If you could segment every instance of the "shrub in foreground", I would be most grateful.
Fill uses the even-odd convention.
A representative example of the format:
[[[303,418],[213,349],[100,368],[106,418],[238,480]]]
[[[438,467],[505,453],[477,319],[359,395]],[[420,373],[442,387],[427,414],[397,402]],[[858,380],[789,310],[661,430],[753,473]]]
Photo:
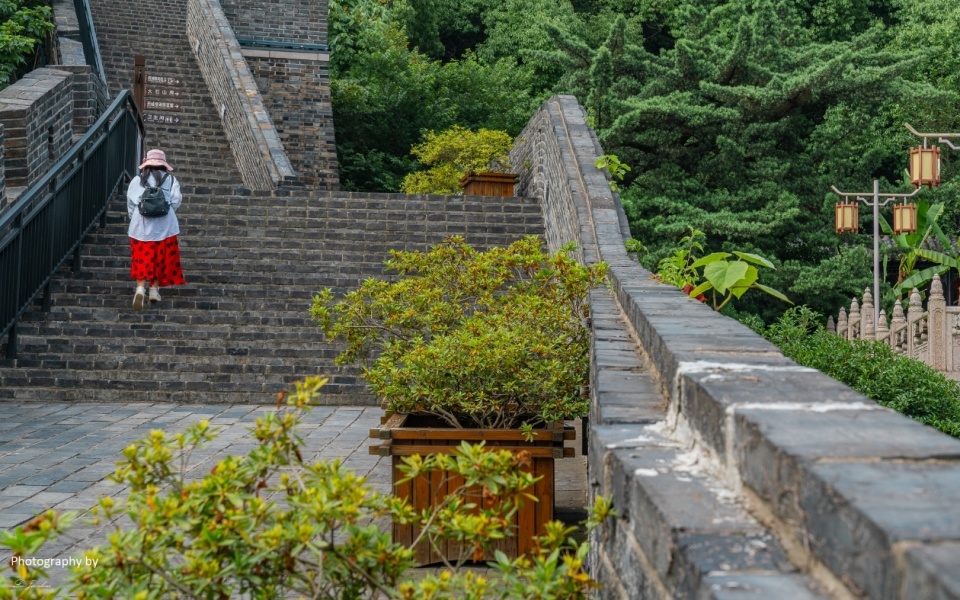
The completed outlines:
[[[523,457],[464,444],[455,455],[410,458],[403,469],[408,479],[424,472],[444,472],[465,484],[434,511],[418,514],[399,498],[370,491],[364,479],[344,470],[339,461],[310,463],[303,460],[303,445],[293,429],[325,380],[312,379],[297,385],[295,392],[277,400],[284,408],[258,419],[252,432],[259,444],[246,456],[223,458],[201,479],[191,480],[183,473],[192,452],[216,436],[206,421],[172,437],[158,430],[125,449],[112,479],[129,487],[129,496],[121,506],[104,497],[94,512],[101,518],[126,517],[134,526],[114,529],[103,546],[88,550],[84,556],[97,566],[77,566],[69,588],[76,598],[196,599],[231,598],[457,598],[583,598],[596,585],[582,568],[587,547],[572,540],[573,529],[557,522],[549,524],[535,554],[510,560],[498,552],[489,578],[460,568],[510,533],[506,518],[521,502],[535,500],[525,492],[534,479],[521,468]],[[375,523],[378,518],[420,523],[425,537],[435,544],[454,539],[464,551],[440,573],[412,582],[405,573],[413,564],[411,547],[395,542]],[[15,558],[31,557],[48,540],[64,530],[73,516],[49,512],[10,532],[0,532],[0,544]],[[13,559],[0,570],[0,599],[54,598],[59,591],[43,587],[45,572]],[[587,525],[590,530],[612,513],[609,503],[599,500]],[[491,507],[488,498],[498,493],[503,500]],[[481,495],[471,497],[467,486]]]
[[[816,369],[844,383],[881,404],[955,437],[960,437],[960,385],[934,369],[914,359],[897,354],[888,346],[880,342],[861,340],[847,341],[827,331],[822,325],[822,316],[806,307],[797,307],[787,311],[780,319],[766,330],[765,337],[781,348],[785,355],[802,365]]]

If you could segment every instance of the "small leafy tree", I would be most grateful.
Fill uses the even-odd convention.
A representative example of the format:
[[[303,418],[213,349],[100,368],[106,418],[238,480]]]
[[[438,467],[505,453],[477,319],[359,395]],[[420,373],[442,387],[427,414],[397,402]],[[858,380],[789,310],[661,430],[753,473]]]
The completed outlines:
[[[513,138],[505,132],[480,128],[476,132],[456,126],[439,133],[431,131],[425,133],[423,142],[413,148],[412,152],[422,164],[431,167],[426,170],[409,174],[404,179],[401,189],[406,194],[455,194],[461,192],[460,179],[468,173],[485,171],[505,172],[510,168],[508,154],[513,145]]]
[[[20,67],[26,64],[31,55],[35,52],[44,39],[54,28],[51,8],[45,3],[38,0],[0,0],[0,89],[4,88],[12,79]]]
[[[338,461],[310,463],[303,459],[304,446],[294,429],[326,380],[315,378],[297,384],[293,393],[279,396],[277,410],[258,419],[252,432],[258,444],[247,456],[223,458],[204,477],[191,481],[185,473],[192,453],[217,435],[205,420],[174,436],[157,430],[127,447],[112,479],[129,487],[127,500],[116,505],[110,497],[101,499],[95,513],[98,519],[125,516],[133,526],[114,528],[104,545],[87,551],[68,588],[78,598],[194,599],[225,598],[279,599],[293,596],[326,599],[383,597],[389,599],[476,598],[584,598],[596,584],[582,571],[587,546],[571,540],[571,529],[557,522],[548,525],[535,554],[511,560],[496,552],[492,580],[461,570],[469,558],[482,555],[498,539],[510,534],[506,516],[522,502],[534,500],[526,491],[535,479],[521,469],[523,457],[464,444],[455,455],[410,458],[402,469],[408,479],[430,471],[459,476],[465,484],[431,512],[419,514],[399,498],[372,492],[364,479],[345,470]],[[406,573],[413,564],[411,548],[393,541],[373,521],[381,517],[420,524],[423,534],[434,543],[454,539],[466,549],[459,561],[447,564],[443,573],[413,582]],[[0,532],[0,547],[9,548],[15,558],[30,556],[65,527],[71,516],[59,516],[51,511],[12,532]],[[41,587],[45,574],[13,560],[0,567],[0,599],[36,600],[56,597],[61,590]],[[598,501],[586,526],[591,530],[613,513],[608,501]],[[469,484],[478,487],[483,498],[467,494]],[[486,498],[500,496],[493,506]]]
[[[688,293],[693,297],[709,293],[712,299],[713,308],[719,311],[733,299],[742,297],[748,290],[757,289],[783,301],[792,304],[788,298],[778,291],[760,283],[758,266],[775,269],[771,262],[759,255],[734,250],[733,254],[725,252],[716,252],[699,259],[690,266],[691,269],[703,268],[702,276],[705,280]],[[735,255],[738,260],[728,260]]]
[[[369,279],[337,302],[329,288],[315,296],[312,314],[330,340],[342,340],[347,345],[337,358],[338,364],[363,362],[363,374],[374,392],[397,412],[431,414],[456,427],[511,428],[519,425],[576,418],[586,413],[589,401],[579,391],[588,380],[590,335],[582,320],[588,316],[587,293],[604,279],[606,265],[583,266],[570,256],[572,244],[549,256],[541,250],[541,239],[530,235],[506,247],[480,252],[467,245],[462,237],[452,237],[427,252],[392,252],[385,266],[400,275],[396,281]]]

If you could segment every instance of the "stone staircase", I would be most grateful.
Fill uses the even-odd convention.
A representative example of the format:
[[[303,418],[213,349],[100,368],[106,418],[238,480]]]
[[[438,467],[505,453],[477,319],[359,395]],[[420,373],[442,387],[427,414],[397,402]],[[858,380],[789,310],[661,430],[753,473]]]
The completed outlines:
[[[21,321],[18,359],[0,361],[0,400],[93,401],[271,402],[277,392],[309,374],[332,376],[324,391],[324,401],[333,404],[375,404],[356,368],[333,366],[338,347],[327,343],[308,315],[312,297],[321,287],[333,287],[337,295],[356,287],[364,278],[382,276],[389,249],[425,249],[450,235],[461,234],[477,249],[506,244],[526,234],[543,234],[540,206],[534,199],[416,197],[299,190],[236,196],[222,189],[199,195],[196,188],[185,187],[185,201],[180,210],[182,259],[188,285],[162,290],[163,299],[159,306],[133,311],[124,199],[118,198],[110,209],[107,228],[89,234],[83,245],[82,272],[74,277],[66,264],[52,286],[52,310],[28,312]]]
[[[185,34],[186,0],[143,1],[97,0],[91,7],[112,95],[131,84],[135,54],[146,55],[148,74],[177,82],[172,86],[147,88],[174,90],[177,111],[153,112],[147,104],[147,147],[164,148],[182,185],[185,200],[179,211],[181,256],[188,285],[163,290],[160,305],[133,311],[125,198],[121,192],[108,209],[106,228],[94,230],[83,242],[80,273],[73,273],[73,264],[65,264],[53,281],[51,311],[30,310],[20,319],[18,359],[7,359],[0,344],[0,401],[171,401],[205,403],[270,402],[278,391],[309,375],[330,375],[323,397],[330,404],[375,404],[356,368],[333,365],[339,348],[326,342],[308,314],[314,293],[329,286],[340,296],[368,277],[380,277],[389,249],[425,249],[457,233],[480,250],[509,243],[526,234],[543,234],[543,220],[537,200],[516,198],[459,198],[358,194],[304,189],[252,192],[244,188],[232,153]],[[151,123],[150,114],[176,116],[178,123]]]
[[[146,0],[139,2],[124,0],[94,0],[90,4],[111,96],[115,96],[121,89],[132,88],[135,54],[145,55],[148,76],[176,82],[173,86],[148,83],[147,101],[160,99],[178,104],[177,110],[146,110],[146,147],[164,149],[182,183],[197,186],[239,187],[242,181],[235,160],[186,35],[186,0]],[[177,121],[169,124],[153,121],[166,116]]]

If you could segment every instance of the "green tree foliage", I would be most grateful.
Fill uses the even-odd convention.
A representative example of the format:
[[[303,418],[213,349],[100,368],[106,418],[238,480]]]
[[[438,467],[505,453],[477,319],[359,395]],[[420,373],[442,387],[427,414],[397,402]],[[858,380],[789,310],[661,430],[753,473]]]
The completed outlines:
[[[463,176],[472,172],[508,172],[510,167],[508,154],[513,145],[513,138],[505,132],[482,129],[475,132],[456,126],[439,133],[429,131],[424,133],[424,141],[413,148],[412,152],[427,169],[409,174],[405,178],[400,190],[409,194],[456,194],[461,192],[460,181]]]
[[[331,64],[331,92],[337,132],[341,187],[350,190],[398,191],[405,175],[415,170],[417,165],[410,152],[426,130],[441,131],[457,124],[470,129],[483,128],[504,130],[516,136],[537,104],[530,96],[525,72],[517,70],[513,61],[486,62],[469,52],[459,59],[442,63],[409,46],[404,24],[410,13],[396,14],[392,5],[371,0],[335,0],[330,3],[330,37],[333,53]]]
[[[814,368],[844,383],[881,404],[955,437],[960,437],[960,384],[918,361],[897,354],[884,343],[865,340],[848,341],[824,330],[822,315],[803,306],[790,309],[763,334],[781,349],[785,355],[802,365]]]
[[[891,35],[877,20],[890,12],[889,6],[867,2],[815,3],[824,10],[814,15],[782,0],[756,0],[733,3],[683,2],[673,5],[652,3],[611,21],[603,43],[594,45],[599,32],[588,35],[556,27],[551,32],[563,56],[553,55],[565,72],[560,89],[576,94],[590,111],[605,151],[614,153],[633,167],[632,179],[621,193],[633,234],[652,250],[644,262],[652,267],[691,226],[706,232],[708,250],[742,250],[770,257],[776,266],[792,265],[773,274],[771,285],[827,310],[822,298],[791,288],[796,279],[825,261],[834,261],[848,242],[834,235],[830,184],[843,188],[869,187],[871,176],[897,182],[906,160],[906,143],[898,103],[944,96],[927,85],[904,79],[921,61],[919,49],[891,48]],[[647,19],[639,31],[660,27],[654,44],[638,35],[637,19]],[[851,26],[832,30],[830,24],[842,17]],[[766,303],[768,317],[780,310]]]
[[[51,7],[42,0],[0,0],[0,89],[11,83],[18,70],[27,65],[28,61],[34,54],[44,39],[54,28]]]
[[[190,478],[185,471],[193,454],[217,435],[205,420],[174,436],[157,429],[126,448],[111,479],[128,487],[127,499],[118,505],[109,497],[102,498],[94,512],[98,523],[103,517],[114,522],[105,544],[87,550],[69,585],[71,597],[82,599],[133,598],[139,600],[221,598],[273,599],[299,597],[333,600],[345,598],[426,599],[581,599],[597,585],[583,572],[587,546],[571,540],[573,529],[556,522],[547,524],[533,554],[512,560],[496,551],[490,578],[461,569],[469,559],[490,550],[495,541],[511,534],[507,520],[521,502],[537,501],[527,491],[535,480],[512,453],[463,444],[455,454],[405,458],[401,470],[407,479],[434,472],[458,477],[464,484],[432,509],[418,513],[402,499],[372,491],[366,480],[344,469],[339,461],[309,462],[303,458],[306,448],[294,429],[326,380],[315,378],[297,384],[294,392],[278,398],[278,410],[258,418],[252,432],[257,444],[246,456],[222,458],[202,478]],[[10,532],[0,531],[0,547],[10,550],[0,567],[0,600],[50,600],[63,591],[45,586],[45,571],[7,557],[30,557],[65,530],[75,515],[59,515],[51,511]],[[423,537],[439,544],[454,539],[464,548],[460,557],[444,565],[443,572],[411,582],[407,570],[415,565],[411,548],[395,541],[373,521],[382,517],[420,525]],[[591,530],[613,514],[609,501],[600,498],[585,526]]]

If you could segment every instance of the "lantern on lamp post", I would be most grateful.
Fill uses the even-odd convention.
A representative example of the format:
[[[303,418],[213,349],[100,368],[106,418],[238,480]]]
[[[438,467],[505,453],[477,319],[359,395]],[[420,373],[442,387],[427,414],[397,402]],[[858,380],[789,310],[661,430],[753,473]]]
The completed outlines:
[[[857,193],[841,192],[835,186],[831,186],[832,191],[845,200],[852,198],[857,202],[842,202],[836,204],[836,233],[853,232],[858,230],[858,201],[872,208],[873,212],[873,260],[874,294],[875,301],[873,318],[874,326],[878,325],[880,304],[879,279],[879,208],[898,198],[906,199],[916,195],[923,187],[919,187],[911,193],[888,193],[880,194],[879,189],[879,180],[874,180],[873,192],[869,196],[865,193]],[[916,230],[916,204],[905,202],[894,207],[895,233],[912,232]],[[899,222],[902,231],[896,231]],[[881,198],[887,199],[881,202]]]
[[[927,141],[924,137],[924,146],[910,149],[909,171],[911,184],[918,188],[924,185],[930,187],[940,187],[940,148],[936,146],[932,148],[926,147]]]
[[[835,227],[836,233],[857,232],[859,225],[859,204],[856,202],[841,202],[836,204],[836,212]]]
[[[917,230],[917,208],[915,203],[905,203],[893,206],[893,230],[895,234],[908,233],[915,233]]]

